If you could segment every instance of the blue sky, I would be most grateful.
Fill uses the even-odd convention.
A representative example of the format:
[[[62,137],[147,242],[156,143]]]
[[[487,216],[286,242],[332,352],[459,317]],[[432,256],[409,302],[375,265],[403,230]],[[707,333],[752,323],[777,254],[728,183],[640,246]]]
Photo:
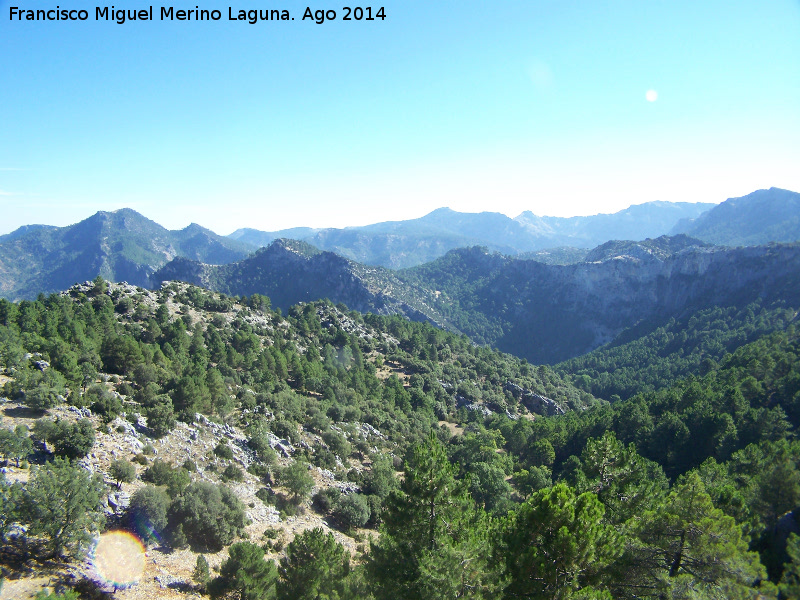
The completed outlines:
[[[249,23],[227,21],[228,8],[259,8],[253,1],[179,4],[223,11],[219,22],[94,22],[94,4],[84,1],[0,0],[0,203],[4,213],[0,234],[27,223],[70,224],[99,211],[130,207],[173,229],[195,221],[224,235],[244,226],[270,230],[294,226],[341,226],[417,217],[441,206],[472,212],[491,210],[515,216],[524,210],[556,216],[610,212],[651,200],[717,202],[771,185],[800,191],[800,0],[606,1],[386,1],[384,21],[311,23],[300,20],[307,5],[290,1],[260,7],[288,9],[296,21]],[[9,22],[9,7],[53,8],[57,5],[91,12],[87,22]],[[346,3],[325,2],[311,7],[340,10]],[[116,8],[147,6],[137,1]]]

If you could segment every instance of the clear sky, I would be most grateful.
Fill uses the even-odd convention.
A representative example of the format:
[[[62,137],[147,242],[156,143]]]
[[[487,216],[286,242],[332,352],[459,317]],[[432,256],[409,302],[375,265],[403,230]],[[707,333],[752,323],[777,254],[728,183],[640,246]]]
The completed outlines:
[[[341,226],[418,217],[442,205],[458,210],[565,216],[609,212],[652,200],[717,202],[770,186],[800,191],[800,0],[570,0],[475,0],[385,1],[385,20],[342,22],[344,2],[326,1],[311,7],[337,10],[337,20],[318,25],[302,18],[306,4],[217,0],[172,6],[222,10],[220,22],[160,22],[157,3],[153,22],[96,22],[93,0],[0,0],[0,234],[27,223],[70,224],[99,211],[130,207],[172,229],[196,222],[224,235],[241,226],[269,230],[297,226]],[[56,8],[88,9],[86,22],[10,22],[10,8]],[[231,9],[287,8],[295,21],[250,23],[227,20]],[[149,6],[132,1],[123,8]]]

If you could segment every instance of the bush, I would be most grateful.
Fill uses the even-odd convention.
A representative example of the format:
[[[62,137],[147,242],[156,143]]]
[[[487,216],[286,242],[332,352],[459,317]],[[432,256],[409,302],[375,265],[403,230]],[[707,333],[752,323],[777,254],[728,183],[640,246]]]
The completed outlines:
[[[269,426],[272,432],[277,436],[285,439],[292,443],[298,441],[299,437],[298,431],[295,424],[282,419],[271,422]]]
[[[326,445],[329,447],[330,451],[337,455],[341,458],[345,458],[351,454],[352,450],[351,444],[340,434],[334,431],[326,431],[321,436]]]
[[[281,485],[289,490],[294,496],[295,502],[298,503],[310,493],[314,485],[314,481],[308,470],[308,464],[297,460],[278,472],[278,480]]]
[[[255,435],[248,440],[248,446],[255,451],[259,461],[268,465],[274,464],[277,460],[277,456],[274,450],[272,449],[266,436],[260,435]]]
[[[142,480],[160,486],[166,486],[168,495],[174,497],[181,493],[190,482],[190,478],[188,472],[181,468],[173,468],[172,464],[158,459],[156,459],[153,463],[142,475]]]
[[[83,403],[90,406],[92,412],[100,416],[105,423],[109,423],[115,419],[122,411],[122,404],[119,398],[102,385],[96,384],[89,387],[84,395]]]
[[[210,572],[208,562],[202,554],[197,557],[195,568],[193,572],[192,579],[201,591],[205,591],[207,585],[210,579]]]
[[[155,398],[153,402],[146,410],[146,415],[148,428],[152,431],[154,436],[158,438],[165,436],[176,426],[176,420],[172,402],[168,396],[160,395]]]
[[[120,488],[122,483],[129,483],[133,481],[136,475],[136,470],[134,465],[129,461],[122,459],[116,459],[111,462],[109,469],[109,474],[117,483],[117,487]]]
[[[335,469],[337,465],[336,456],[329,450],[319,446],[314,454],[313,453],[312,460],[313,464],[321,468],[330,470]]]
[[[88,419],[81,419],[72,424],[63,421],[57,422],[49,435],[48,441],[52,443],[54,447],[54,453],[59,456],[72,460],[76,460],[84,457],[91,451],[95,441],[95,434],[92,422]]]
[[[254,462],[249,465],[247,469],[248,472],[268,483],[271,483],[271,469],[268,465],[258,462]]]
[[[334,517],[343,529],[347,530],[358,527],[362,527],[366,524],[370,517],[370,507],[365,497],[360,494],[351,494],[341,497],[337,502],[334,511]]]
[[[217,551],[228,545],[243,531],[245,524],[245,511],[242,502],[225,486],[218,486],[208,482],[201,481],[190,484],[181,495],[173,501],[169,511],[170,530],[177,546],[187,542],[192,545],[200,548]]]
[[[276,496],[274,491],[270,488],[262,487],[254,495],[259,499],[265,504],[270,505],[274,505],[276,500]]]
[[[239,482],[244,479],[244,473],[237,465],[231,464],[224,470],[221,476],[224,481],[234,481]]]
[[[138,490],[132,495],[127,514],[132,526],[143,540],[148,541],[159,539],[167,525],[167,517],[170,500],[168,494],[162,489],[149,484]]]
[[[229,460],[233,458],[233,452],[231,448],[225,442],[221,442],[214,448],[213,453],[218,457]]]
[[[25,392],[24,397],[24,404],[33,409],[40,410],[46,410],[55,407],[60,403],[59,394],[60,390],[41,384]]]
[[[336,488],[326,488],[318,491],[312,498],[312,506],[319,512],[324,515],[328,514],[332,510],[340,496],[341,492]]]

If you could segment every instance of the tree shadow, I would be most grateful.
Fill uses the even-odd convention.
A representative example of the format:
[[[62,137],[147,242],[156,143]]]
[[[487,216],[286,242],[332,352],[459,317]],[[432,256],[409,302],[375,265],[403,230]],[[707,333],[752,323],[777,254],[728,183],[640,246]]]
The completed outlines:
[[[11,418],[23,418],[36,419],[41,418],[47,414],[47,410],[39,409],[35,409],[27,407],[10,407],[4,409],[4,414]]]

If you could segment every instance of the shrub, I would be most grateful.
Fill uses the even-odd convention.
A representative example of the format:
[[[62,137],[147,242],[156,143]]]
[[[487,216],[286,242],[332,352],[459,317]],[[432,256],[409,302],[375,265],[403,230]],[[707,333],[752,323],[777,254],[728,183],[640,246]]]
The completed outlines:
[[[62,421],[58,422],[50,433],[48,440],[53,444],[55,454],[62,457],[73,460],[79,459],[87,455],[91,450],[95,441],[95,434],[92,422],[88,419],[81,419],[73,424]]]
[[[185,541],[194,546],[216,551],[229,544],[245,527],[245,513],[243,504],[226,486],[218,486],[208,482],[201,481],[190,484],[183,493],[172,502],[169,512],[170,529],[174,539],[179,546]]]
[[[138,490],[132,495],[127,514],[132,526],[144,541],[152,541],[158,539],[166,527],[168,510],[170,502],[169,496],[163,489],[150,485],[146,485]]]
[[[342,435],[334,431],[326,431],[321,436],[326,445],[329,447],[330,451],[342,458],[349,456],[352,451],[352,446]]]
[[[172,402],[168,396],[160,395],[155,397],[152,403],[146,410],[146,415],[148,428],[152,431],[154,436],[158,438],[165,436],[176,426],[176,420]]]
[[[297,460],[278,472],[278,480],[281,485],[289,490],[294,496],[295,502],[299,502],[307,496],[311,491],[314,485],[314,481],[308,471],[308,467],[307,463]]]
[[[244,475],[242,470],[238,466],[231,464],[226,467],[221,476],[224,481],[234,481],[239,482],[244,479]]]
[[[326,488],[318,491],[312,498],[312,506],[319,512],[324,515],[329,513],[335,505],[341,494],[337,488]]]
[[[24,404],[33,409],[40,410],[46,410],[55,407],[60,403],[59,394],[59,390],[43,384],[41,384],[25,392],[24,397]]]
[[[122,459],[116,459],[111,462],[109,469],[109,474],[117,483],[117,487],[120,488],[122,483],[129,483],[133,481],[136,475],[136,470],[134,465],[129,461]]]
[[[93,413],[99,415],[105,423],[109,423],[115,419],[122,411],[122,404],[119,398],[102,385],[96,384],[89,387],[85,393],[83,402],[89,405]]]
[[[370,507],[365,497],[360,494],[349,494],[340,498],[337,502],[333,514],[337,521],[344,529],[348,530],[355,527],[361,527],[365,525],[370,517]]]
[[[174,468],[171,463],[156,459],[153,463],[142,475],[142,480],[152,483],[159,486],[166,486],[168,494],[172,497],[178,496],[189,483],[190,481],[189,473],[185,470],[180,468]]]
[[[229,460],[233,458],[233,452],[231,448],[225,442],[220,442],[214,449],[213,451],[215,455],[221,458]]]
[[[258,462],[254,462],[248,466],[247,471],[259,478],[271,484],[271,469],[268,465]]]

